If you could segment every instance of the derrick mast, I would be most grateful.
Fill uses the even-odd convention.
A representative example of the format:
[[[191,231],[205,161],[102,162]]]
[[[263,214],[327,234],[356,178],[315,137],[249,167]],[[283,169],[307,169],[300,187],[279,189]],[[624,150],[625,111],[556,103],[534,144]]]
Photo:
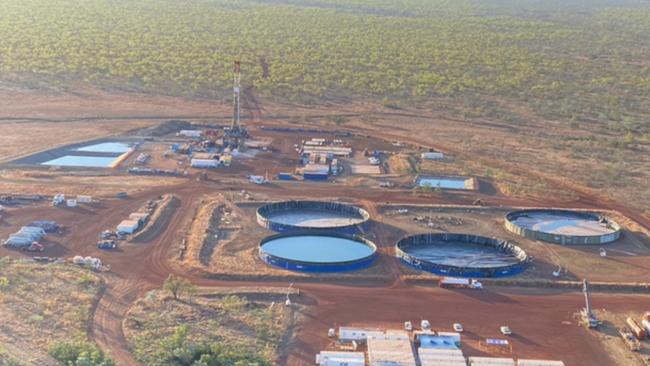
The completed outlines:
[[[234,63],[233,98],[233,114],[230,128],[225,131],[224,138],[224,147],[228,147],[232,150],[237,149],[242,149],[244,146],[244,142],[248,132],[242,126],[240,121],[241,111],[241,80],[240,61],[235,61]]]

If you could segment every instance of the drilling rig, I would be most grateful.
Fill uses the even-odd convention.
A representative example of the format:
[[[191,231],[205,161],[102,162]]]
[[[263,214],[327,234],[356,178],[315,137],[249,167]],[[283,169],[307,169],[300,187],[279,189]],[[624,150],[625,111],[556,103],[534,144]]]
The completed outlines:
[[[580,312],[581,323],[588,328],[596,328],[600,323],[592,311],[591,298],[589,286],[588,280],[587,282],[586,278],[583,282],[583,291],[585,298],[585,307]]]
[[[248,134],[245,128],[241,125],[240,118],[241,107],[240,102],[241,80],[240,61],[234,61],[233,102],[233,115],[231,125],[228,129],[225,130],[223,141],[225,146],[233,150],[237,149],[240,150],[244,148],[245,140]]]

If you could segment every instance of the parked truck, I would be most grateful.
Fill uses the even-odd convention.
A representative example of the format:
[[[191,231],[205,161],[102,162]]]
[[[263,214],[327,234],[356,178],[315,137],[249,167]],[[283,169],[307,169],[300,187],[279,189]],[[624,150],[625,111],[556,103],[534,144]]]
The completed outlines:
[[[462,278],[446,277],[442,277],[439,282],[439,286],[442,288],[455,288],[478,289],[482,289],[482,284],[478,281],[474,279]]]

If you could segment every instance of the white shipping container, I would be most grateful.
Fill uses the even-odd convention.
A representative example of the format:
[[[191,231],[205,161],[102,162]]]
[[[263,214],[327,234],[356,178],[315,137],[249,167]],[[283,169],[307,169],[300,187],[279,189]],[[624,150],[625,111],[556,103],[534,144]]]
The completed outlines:
[[[77,205],[77,200],[75,199],[68,199],[66,203],[67,207],[76,207]]]

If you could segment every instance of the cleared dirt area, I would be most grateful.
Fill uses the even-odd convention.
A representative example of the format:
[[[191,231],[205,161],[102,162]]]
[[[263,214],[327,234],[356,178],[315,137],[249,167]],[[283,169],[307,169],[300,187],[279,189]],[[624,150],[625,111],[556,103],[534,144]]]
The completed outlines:
[[[23,122],[19,121],[3,121],[0,116],[0,133],[3,142],[0,146],[0,162],[4,162],[36,152],[41,151],[75,142],[95,139],[100,137],[113,136],[132,130],[149,126],[159,122],[151,120],[100,120],[89,123],[85,121],[64,122],[38,121]]]
[[[500,325],[509,325],[514,334],[508,338],[514,348],[511,356],[526,358],[563,360],[567,366],[580,366],[584,365],[607,366],[615,364],[616,355],[603,348],[597,336],[579,325],[574,319],[574,314],[584,303],[582,294],[552,290],[497,290],[487,289],[482,291],[450,290],[423,287],[379,288],[339,285],[324,286],[315,284],[301,284],[300,291],[318,302],[319,306],[312,309],[298,337],[299,346],[291,352],[288,365],[309,365],[313,360],[313,354],[332,345],[332,341],[327,336],[327,329],[334,326],[353,326],[375,328],[402,329],[404,321],[409,320],[416,324],[422,319],[430,320],[433,330],[450,331],[454,322],[462,323],[465,329],[461,341],[464,354],[470,356],[494,356],[481,351],[477,342],[486,338],[505,338],[499,331]],[[648,296],[600,294],[593,297],[594,307],[617,311],[646,308]]]
[[[624,312],[613,312],[602,309],[595,312],[596,316],[604,323],[594,332],[605,349],[614,356],[614,365],[621,366],[645,366],[650,365],[650,342],[647,340],[640,342],[641,346],[641,350],[637,352],[632,352],[624,342],[617,329],[630,327],[626,324],[626,317],[631,317],[639,322],[642,314],[634,311]]]
[[[72,341],[80,338],[86,339],[87,323],[92,314],[92,307],[102,286],[100,279],[91,271],[69,264],[41,264],[26,260],[13,260],[3,257],[0,261],[0,317],[2,321],[0,327],[0,344],[2,348],[0,355],[0,362],[11,360],[27,365],[56,365],[57,363],[48,353],[48,349],[56,342]]]
[[[504,215],[515,208],[483,208],[473,207],[455,208],[451,207],[393,206],[384,206],[382,220],[387,225],[397,228],[395,236],[427,232],[465,233],[503,239],[517,244],[535,259],[527,270],[516,278],[520,279],[575,280],[586,278],[592,281],[615,282],[650,282],[650,265],[646,259],[650,254],[649,239],[645,233],[626,230],[622,238],[612,243],[602,245],[569,245],[565,246],[532,240],[512,234],[504,228]],[[422,275],[424,272],[405,269],[404,273]],[[605,258],[600,255],[601,248],[606,249],[608,254]],[[552,274],[559,269],[562,269],[558,277]],[[407,209],[408,213],[399,213],[400,209]]]
[[[153,213],[143,228],[134,235],[132,240],[135,242],[146,242],[155,238],[169,222],[175,211],[180,205],[180,200],[177,196],[169,194],[171,195],[164,195],[161,200],[157,203]]]

